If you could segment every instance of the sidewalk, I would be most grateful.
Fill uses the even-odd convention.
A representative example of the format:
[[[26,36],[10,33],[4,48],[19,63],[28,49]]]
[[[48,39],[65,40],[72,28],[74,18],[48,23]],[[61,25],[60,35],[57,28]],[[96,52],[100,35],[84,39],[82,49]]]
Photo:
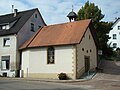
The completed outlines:
[[[48,82],[61,83],[69,83],[78,82],[82,82],[90,80],[96,76],[97,74],[94,75],[94,76],[86,78],[87,79],[82,79],[70,80],[66,80],[52,79],[48,79],[34,78],[14,78],[4,77],[0,77],[0,79],[6,79],[15,80],[19,80],[32,81],[37,81],[44,82]]]

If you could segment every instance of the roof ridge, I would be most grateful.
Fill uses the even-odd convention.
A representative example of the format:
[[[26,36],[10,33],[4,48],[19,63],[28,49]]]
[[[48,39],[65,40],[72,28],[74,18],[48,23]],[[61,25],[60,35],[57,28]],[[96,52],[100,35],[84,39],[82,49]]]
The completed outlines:
[[[38,10],[38,8],[32,8],[34,9],[30,9],[18,12],[18,13],[27,12],[31,11]]]
[[[30,9],[22,11],[18,11],[18,13],[22,13],[31,11],[34,10],[32,11],[37,10],[39,9],[37,8],[32,8],[34,9]],[[14,12],[6,14],[3,15],[0,15],[0,17],[6,16],[14,14]]]
[[[79,22],[87,21],[87,20],[91,21],[91,19],[83,19],[85,20],[80,20],[72,22],[68,22],[55,24],[48,25],[46,26],[51,26],[60,25],[67,24],[71,24]]]

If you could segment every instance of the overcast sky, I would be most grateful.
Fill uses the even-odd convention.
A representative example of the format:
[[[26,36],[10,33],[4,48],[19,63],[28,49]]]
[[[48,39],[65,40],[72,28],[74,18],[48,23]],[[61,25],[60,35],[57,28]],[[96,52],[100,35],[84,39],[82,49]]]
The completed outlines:
[[[77,13],[80,8],[84,5],[86,1],[89,1],[87,0],[0,0],[0,15],[7,14],[7,13],[11,13],[12,9],[12,5],[14,5],[14,8],[17,8],[19,12],[20,11],[26,10],[34,8],[38,8],[40,12],[41,13],[44,20],[45,20],[46,24],[54,24],[68,22],[68,18],[66,17],[68,13],[72,10],[72,4],[74,7],[74,11]],[[103,20],[106,21],[114,21],[116,17],[120,17],[120,0],[88,0],[91,2],[96,4],[94,5],[97,5],[102,11],[102,12],[105,16]]]

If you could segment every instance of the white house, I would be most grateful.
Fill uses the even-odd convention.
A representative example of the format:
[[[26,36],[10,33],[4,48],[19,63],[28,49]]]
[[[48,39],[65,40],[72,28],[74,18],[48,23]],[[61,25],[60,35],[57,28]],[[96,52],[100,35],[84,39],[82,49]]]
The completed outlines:
[[[3,15],[0,16],[0,75],[4,76],[13,77],[17,76],[19,75],[20,65],[21,63],[20,58],[21,54],[20,53],[18,50],[19,47],[34,34],[35,31],[42,26],[46,25],[45,24],[42,17],[41,16],[41,15],[38,10],[39,9],[33,9],[20,12],[17,12],[17,8],[16,10],[15,8],[14,13]]]
[[[111,29],[109,33],[110,40],[109,38],[108,44],[110,44],[110,47],[113,47],[115,51],[117,48],[120,48],[120,40],[119,42],[120,38],[120,18],[118,18],[114,23],[112,27],[112,31]]]
[[[66,73],[71,79],[75,79],[80,78],[80,77],[84,72],[88,72],[90,70],[94,70],[97,66],[97,48],[93,32],[91,28],[91,23],[92,23],[90,19],[86,20],[84,20],[60,24],[45,26],[35,33],[33,37],[31,38],[20,47],[20,50],[22,50],[22,63],[23,77],[45,78],[47,78],[58,79],[58,74],[62,72]]]

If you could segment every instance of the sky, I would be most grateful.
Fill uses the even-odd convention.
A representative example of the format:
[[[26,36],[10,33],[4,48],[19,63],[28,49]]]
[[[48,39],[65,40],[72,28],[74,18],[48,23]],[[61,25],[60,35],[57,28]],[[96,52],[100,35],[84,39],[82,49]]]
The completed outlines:
[[[31,9],[36,8],[38,8],[46,24],[55,24],[69,22],[69,19],[65,16],[69,15],[67,14],[72,11],[72,6],[73,4],[74,12],[76,12],[76,14],[83,5],[84,7],[85,2],[88,1],[88,0],[0,0],[0,15],[8,14],[12,12],[12,5],[14,5],[14,8],[17,9],[19,10],[17,11],[22,11]],[[88,2],[95,3],[99,8],[100,9],[101,9],[103,15],[104,13],[105,17],[104,17],[103,21],[115,21],[115,18],[120,17],[120,0],[89,0],[90,1]]]

